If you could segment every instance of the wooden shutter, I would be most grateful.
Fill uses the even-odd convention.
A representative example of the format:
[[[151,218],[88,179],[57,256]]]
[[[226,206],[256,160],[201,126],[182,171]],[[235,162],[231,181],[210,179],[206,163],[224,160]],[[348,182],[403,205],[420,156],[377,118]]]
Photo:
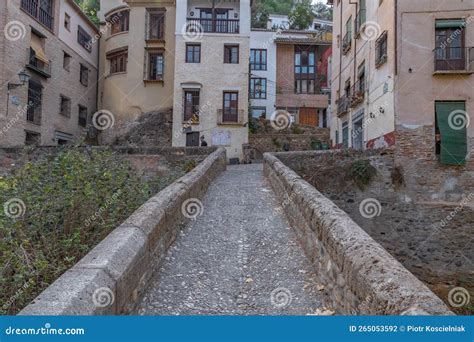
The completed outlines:
[[[441,163],[448,165],[464,165],[467,154],[467,133],[466,124],[459,126],[452,124],[454,118],[450,118],[451,113],[458,111],[458,115],[463,115],[461,111],[465,111],[465,102],[436,102],[436,117],[441,136]]]

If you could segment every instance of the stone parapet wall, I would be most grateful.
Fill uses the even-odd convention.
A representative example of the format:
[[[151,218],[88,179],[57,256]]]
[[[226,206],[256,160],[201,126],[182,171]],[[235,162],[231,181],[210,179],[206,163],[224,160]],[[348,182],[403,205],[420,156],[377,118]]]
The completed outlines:
[[[132,313],[154,271],[159,267],[168,249],[176,238],[186,220],[183,214],[183,205],[189,199],[198,199],[202,197],[210,184],[226,167],[226,151],[221,148],[212,153],[192,171],[169,186],[148,201],[81,260],[51,285],[20,313],[20,315],[112,315]]]
[[[312,150],[311,141],[318,141],[330,145],[329,129],[321,128],[314,132],[306,134],[286,134],[282,133],[264,134],[249,134],[249,145],[254,151],[255,159],[261,159],[263,154],[267,152],[276,152],[283,151],[284,144],[288,144],[289,150],[292,151],[305,151]]]
[[[289,154],[268,154],[264,154],[264,172],[279,199],[286,214],[307,255],[319,273],[328,275],[326,286],[333,291],[335,301],[334,306],[343,308],[349,314],[394,315],[448,315],[453,314],[441,300],[425,285],[406,269],[375,241],[342,210],[278,159]]]

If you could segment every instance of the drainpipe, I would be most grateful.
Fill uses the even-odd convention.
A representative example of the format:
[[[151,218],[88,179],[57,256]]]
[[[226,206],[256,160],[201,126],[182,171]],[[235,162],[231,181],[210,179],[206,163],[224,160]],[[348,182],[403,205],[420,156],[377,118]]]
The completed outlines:
[[[352,38],[354,39],[354,43],[353,62],[353,76],[354,78],[352,86],[354,86],[356,82],[357,62],[356,58],[357,54],[357,45],[356,32],[355,32],[357,20],[358,10],[358,4],[357,0],[354,0],[357,2],[352,2],[352,0],[350,0],[349,3],[350,4],[355,5],[356,10],[355,13],[356,13],[353,30],[353,37],[351,37],[352,40]]]

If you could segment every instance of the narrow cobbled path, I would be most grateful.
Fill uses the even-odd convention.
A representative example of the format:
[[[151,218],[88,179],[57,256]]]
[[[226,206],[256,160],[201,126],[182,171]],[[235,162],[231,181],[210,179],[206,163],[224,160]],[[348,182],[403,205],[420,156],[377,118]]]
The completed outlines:
[[[315,314],[324,307],[326,292],[319,282],[295,237],[284,215],[277,209],[280,205],[263,175],[262,164],[231,166],[212,184],[203,200],[203,214],[185,228],[169,251],[163,265],[152,280],[138,311],[140,315],[299,315]]]

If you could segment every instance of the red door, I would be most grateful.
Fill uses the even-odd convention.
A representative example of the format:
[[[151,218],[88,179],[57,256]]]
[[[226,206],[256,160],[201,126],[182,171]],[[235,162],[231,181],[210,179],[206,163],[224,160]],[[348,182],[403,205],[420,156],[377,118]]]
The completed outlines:
[[[302,125],[307,125],[317,127],[319,124],[319,116],[318,109],[316,108],[311,108],[303,107],[299,109],[299,124]]]

